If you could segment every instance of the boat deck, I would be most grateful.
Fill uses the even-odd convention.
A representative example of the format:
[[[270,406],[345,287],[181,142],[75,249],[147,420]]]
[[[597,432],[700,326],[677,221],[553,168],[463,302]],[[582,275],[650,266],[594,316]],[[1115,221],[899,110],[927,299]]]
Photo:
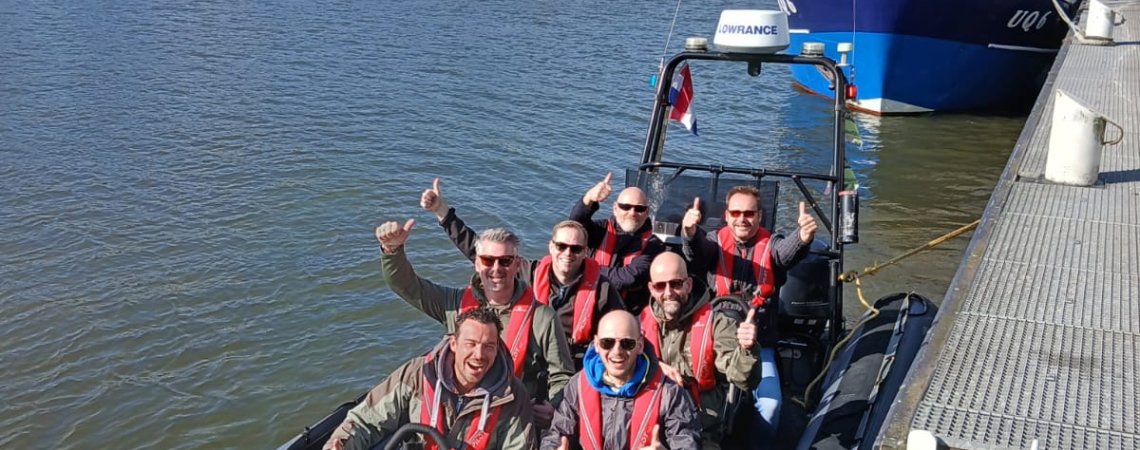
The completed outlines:
[[[927,430],[952,448],[977,449],[1140,448],[1140,166],[1140,2],[1110,4],[1128,20],[1115,29],[1116,46],[1086,46],[1067,39],[1019,139],[942,306],[941,314],[889,415],[876,448],[904,448],[910,430]],[[1053,108],[1053,91],[1059,87],[1125,128],[1122,142],[1104,147],[1099,184],[1089,188],[1042,183]],[[1110,138],[1118,132],[1110,126]]]

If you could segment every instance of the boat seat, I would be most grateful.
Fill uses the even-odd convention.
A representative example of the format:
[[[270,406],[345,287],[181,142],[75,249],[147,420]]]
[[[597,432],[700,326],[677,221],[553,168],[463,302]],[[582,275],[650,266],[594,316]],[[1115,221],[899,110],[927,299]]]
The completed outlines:
[[[678,175],[658,171],[654,173],[629,169],[626,173],[626,186],[637,186],[646,192],[651,210],[654,233],[668,244],[680,245],[680,222],[695,198],[699,197],[701,201],[702,220],[699,226],[704,231],[718,230],[724,224],[725,196],[729,190],[739,185],[752,185],[759,189],[762,214],[761,225],[770,231],[774,229],[779,186],[779,182],[737,175],[723,176],[719,174],[690,172]]]

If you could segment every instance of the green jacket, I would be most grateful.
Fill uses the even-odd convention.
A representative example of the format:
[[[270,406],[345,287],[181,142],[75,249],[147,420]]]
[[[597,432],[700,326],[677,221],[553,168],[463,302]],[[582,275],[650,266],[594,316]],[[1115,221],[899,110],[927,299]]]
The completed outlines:
[[[562,389],[575,371],[565,334],[554,310],[547,306],[536,302],[522,378],[531,397],[556,403]],[[417,276],[402,248],[391,254],[381,253],[382,270],[389,287],[404,301],[445,325],[449,333],[454,333],[454,320],[457,316],[463,293],[467,289],[442,286]],[[488,304],[477,277],[472,278],[473,294],[479,302],[497,312],[504,327],[504,338],[510,319],[510,305],[497,306]],[[515,279],[513,303],[517,300],[526,286],[521,280]]]
[[[736,384],[738,389],[747,389],[749,378],[759,359],[754,353],[741,347],[736,338],[738,324],[736,320],[724,314],[714,312],[712,319],[717,386],[713,389],[700,394],[700,405],[703,434],[706,442],[719,442],[722,438],[725,425],[722,415],[725,405],[729,383]],[[662,306],[656,301],[651,301],[650,310],[658,323],[661,336],[659,336],[661,361],[678,369],[686,379],[694,378],[690,348],[692,315],[697,309],[710,301],[708,290],[694,289],[694,294],[673,323],[665,323]],[[700,292],[700,298],[692,298]]]
[[[461,396],[456,394],[454,386],[454,356],[445,340],[431,351],[432,360],[429,364],[424,356],[414,358],[397,369],[369,392],[363,401],[349,411],[346,418],[330,438],[330,442],[344,439],[345,449],[368,449],[390,437],[401,427],[409,423],[423,423],[421,416],[426,402],[423,395],[425,382],[438,387],[444,435],[456,444],[467,436],[469,429],[476,417],[483,418],[481,412],[485,407],[489,412],[499,407],[499,412],[493,427],[488,423],[485,431],[490,434],[486,449],[530,450],[537,447],[537,434],[530,420],[533,414],[531,403],[520,381],[511,374],[510,356],[505,347],[501,346],[495,361],[476,389]],[[424,437],[417,435],[408,442],[424,443]],[[427,404],[431,404],[432,399],[426,399]]]

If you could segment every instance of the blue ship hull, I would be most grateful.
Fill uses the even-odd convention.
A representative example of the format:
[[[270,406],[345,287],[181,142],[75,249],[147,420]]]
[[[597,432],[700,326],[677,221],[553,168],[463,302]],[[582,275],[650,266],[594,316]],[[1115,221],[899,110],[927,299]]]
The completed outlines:
[[[822,42],[826,55],[838,61],[843,57],[836,51],[839,43],[853,43],[853,49],[847,56],[847,75],[858,88],[852,108],[878,114],[901,114],[937,111],[1020,111],[1029,107],[1038,93],[1067,29],[1048,0],[973,0],[954,2],[922,0],[780,0],[780,5],[789,16],[791,35],[790,53],[798,53],[804,42]],[[828,80],[813,68],[797,66],[791,71],[797,83],[810,92],[826,95],[830,89]],[[1071,11],[1074,7],[1062,2],[1062,6]]]

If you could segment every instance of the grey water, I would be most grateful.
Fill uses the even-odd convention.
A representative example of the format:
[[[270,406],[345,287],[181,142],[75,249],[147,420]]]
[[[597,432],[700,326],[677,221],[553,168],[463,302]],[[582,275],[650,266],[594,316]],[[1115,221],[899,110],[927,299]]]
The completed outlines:
[[[267,448],[281,443],[440,338],[441,328],[394,297],[381,279],[373,227],[384,220],[418,219],[408,250],[419,273],[443,284],[463,285],[471,270],[417,203],[419,194],[439,175],[447,200],[475,227],[506,225],[521,232],[527,255],[540,255],[550,228],[592,183],[638,162],[653,94],[647,80],[656,71],[673,18],[673,3],[480,1],[330,2],[159,1],[3,2],[0,15],[0,393],[0,448]],[[847,268],[860,268],[918,246],[979,216],[1025,119],[952,115],[861,120],[865,143],[847,149],[862,186],[861,243],[849,249]],[[674,127],[675,160],[826,170],[830,113],[826,101],[791,91],[788,71],[776,67],[751,80],[742,69],[693,64],[700,137]],[[907,289],[941,300],[968,240],[962,237],[865,281],[868,299]],[[668,52],[676,52],[684,35],[710,35],[721,9],[745,5],[715,2],[682,5]],[[779,221],[786,229],[797,201],[787,187]],[[714,81],[740,87],[731,95],[712,89]],[[849,289],[849,315],[860,310]]]

